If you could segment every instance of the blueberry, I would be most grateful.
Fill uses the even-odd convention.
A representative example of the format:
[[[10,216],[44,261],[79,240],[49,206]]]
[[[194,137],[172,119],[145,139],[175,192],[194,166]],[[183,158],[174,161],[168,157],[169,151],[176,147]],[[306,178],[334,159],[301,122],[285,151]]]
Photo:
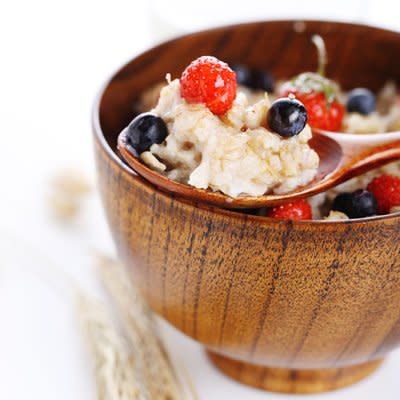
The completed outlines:
[[[151,113],[143,113],[134,118],[128,126],[127,129],[127,143],[139,154],[148,150],[155,143],[162,143],[168,135],[168,129],[163,119]]]
[[[337,195],[333,202],[332,209],[333,210],[342,212],[349,216],[350,211],[351,213],[352,205],[352,193],[346,192]]]
[[[352,193],[345,192],[338,195],[335,199],[332,208],[333,210],[340,211],[344,213],[350,218],[361,218],[371,216],[377,214],[377,202],[373,194],[367,190],[359,189]]]
[[[249,86],[252,77],[251,76],[251,72],[249,68],[242,64],[230,64],[231,68],[236,74],[236,78],[237,84],[245,86]]]
[[[307,122],[307,114],[306,109],[301,102],[293,98],[280,98],[273,102],[267,114],[267,120],[270,130],[284,137],[291,137],[299,134],[304,128]]]
[[[240,64],[234,64],[230,67],[235,71],[237,83],[252,89],[256,89],[262,90],[268,92],[274,92],[274,80],[271,74],[267,71],[259,69],[253,68],[249,68],[244,65]]]
[[[346,107],[348,112],[356,112],[365,115],[369,114],[375,110],[376,102],[375,96],[370,90],[363,88],[358,88],[352,90],[348,95],[347,103]]]
[[[377,214],[377,202],[375,197],[372,193],[367,190],[359,189],[352,193],[353,213],[348,217],[355,218],[359,218],[371,216]]]

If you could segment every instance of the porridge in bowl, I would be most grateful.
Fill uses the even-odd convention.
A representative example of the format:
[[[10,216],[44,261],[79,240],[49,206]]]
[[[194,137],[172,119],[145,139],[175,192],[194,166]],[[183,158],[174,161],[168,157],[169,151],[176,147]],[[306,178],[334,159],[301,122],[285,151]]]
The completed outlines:
[[[287,193],[312,181],[316,175],[320,159],[308,143],[312,136],[312,128],[353,133],[380,133],[400,128],[400,105],[394,84],[388,83],[377,96],[365,88],[357,88],[347,93],[342,91],[337,83],[326,78],[323,72],[305,72],[286,82],[277,83],[274,88],[272,76],[267,72],[253,69],[234,63],[233,68],[213,57],[203,56],[192,62],[178,79],[172,80],[168,73],[166,83],[157,85],[144,93],[139,102],[140,113],[125,129],[127,139],[136,156],[149,167],[170,179],[198,188],[221,192],[231,197],[258,196],[270,193]],[[256,214],[289,219],[322,219],[333,220],[365,217],[398,211],[400,204],[400,164],[396,162],[353,179],[326,192],[304,200],[298,200],[268,209],[259,209]]]
[[[288,98],[283,101],[271,103],[266,93],[254,103],[250,103],[247,95],[239,90],[236,94],[236,75],[227,65],[212,57],[201,57],[190,65],[179,80],[170,81],[161,91],[157,105],[150,111],[153,115],[163,120],[168,133],[163,142],[153,144],[145,151],[141,152],[140,157],[148,166],[161,172],[169,178],[198,188],[219,191],[232,197],[243,195],[257,196],[267,193],[284,193],[306,184],[315,177],[319,162],[318,154],[308,146],[308,142],[312,135],[310,127],[306,123],[306,112],[302,104],[296,100]],[[203,93],[196,93],[193,82],[200,80],[196,73],[206,77],[205,85],[210,85]],[[137,120],[128,125],[128,136],[137,134]],[[213,98],[212,91],[219,85],[218,97]],[[283,113],[283,121],[275,122],[279,118]],[[271,124],[272,112],[275,125]]]
[[[317,154],[308,145],[308,141],[311,137],[311,129],[306,125],[296,136],[284,138],[268,129],[265,124],[270,104],[268,96],[249,106],[246,94],[239,93],[227,113],[222,117],[215,115],[205,105],[188,103],[180,96],[180,85],[178,80],[175,80],[161,91],[160,100],[153,112],[165,120],[169,133],[164,143],[151,145],[150,151],[163,165],[169,178],[200,188],[218,190],[232,197],[243,195],[257,196],[269,192],[281,193],[290,191],[309,182],[315,176],[319,161]],[[152,167],[153,156],[146,161]]]

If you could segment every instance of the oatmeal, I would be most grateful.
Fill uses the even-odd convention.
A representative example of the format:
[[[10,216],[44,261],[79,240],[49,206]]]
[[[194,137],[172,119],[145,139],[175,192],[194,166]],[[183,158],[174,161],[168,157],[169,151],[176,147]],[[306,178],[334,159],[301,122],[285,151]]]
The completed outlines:
[[[162,118],[167,123],[169,134],[164,143],[151,145],[150,151],[158,161],[166,166],[166,177],[200,188],[218,190],[233,197],[245,194],[255,196],[270,192],[280,193],[287,192],[307,183],[315,177],[319,161],[318,156],[309,146],[307,142],[311,137],[311,129],[307,126],[296,136],[284,139],[278,135],[269,131],[265,126],[265,120],[270,104],[267,96],[253,105],[249,105],[245,94],[239,92],[230,110],[221,118],[213,114],[208,108],[201,104],[189,104],[181,97],[179,80],[174,80],[161,91],[159,102],[152,112]],[[153,162],[144,160],[150,167],[154,166]]]
[[[268,193],[287,193],[310,182],[316,175],[319,163],[318,154],[307,144],[312,136],[311,128],[358,134],[371,134],[400,130],[400,103],[396,84],[388,82],[376,95],[366,88],[357,88],[346,93],[341,90],[339,84],[324,76],[324,65],[320,65],[318,73],[304,72],[287,81],[275,85],[271,73],[234,63],[233,69],[213,57],[204,56],[192,62],[185,70],[180,78],[172,81],[167,75],[167,84],[158,84],[144,93],[136,106],[141,112],[126,129],[131,146],[143,163],[168,178],[198,188],[221,192],[231,197],[258,196]],[[394,162],[346,182],[334,188],[305,200],[299,200],[251,213],[283,219],[309,219],[342,220],[396,212],[400,210],[400,162]],[[317,40],[320,61],[325,59],[323,41]]]

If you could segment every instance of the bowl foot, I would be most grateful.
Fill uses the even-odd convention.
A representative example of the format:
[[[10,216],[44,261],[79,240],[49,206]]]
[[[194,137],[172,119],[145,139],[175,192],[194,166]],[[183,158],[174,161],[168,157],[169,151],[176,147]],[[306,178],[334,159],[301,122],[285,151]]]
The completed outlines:
[[[210,351],[207,351],[209,358],[218,369],[235,380],[248,385],[269,391],[287,393],[318,393],[338,389],[350,385],[359,381],[366,377],[376,370],[381,365],[382,360],[373,361],[361,364],[343,368],[301,370],[297,369],[270,368],[238,361],[222,356]]]

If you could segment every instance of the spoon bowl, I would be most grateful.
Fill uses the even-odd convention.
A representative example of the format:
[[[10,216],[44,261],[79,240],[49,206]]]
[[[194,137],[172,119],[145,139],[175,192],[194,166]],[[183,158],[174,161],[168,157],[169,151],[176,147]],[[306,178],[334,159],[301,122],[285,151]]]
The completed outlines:
[[[118,149],[122,157],[134,171],[162,190],[185,198],[189,200],[232,209],[269,207],[320,193],[329,189],[347,180],[360,175],[375,168],[400,158],[400,132],[396,132],[377,134],[354,134],[330,132],[321,130],[314,130],[312,138],[308,144],[316,151],[320,158],[320,162],[316,176],[311,182],[290,192],[282,194],[267,194],[260,196],[241,196],[233,198],[218,191],[200,189],[170,179],[160,173],[149,168],[136,157],[127,140],[126,129],[118,136]]]

